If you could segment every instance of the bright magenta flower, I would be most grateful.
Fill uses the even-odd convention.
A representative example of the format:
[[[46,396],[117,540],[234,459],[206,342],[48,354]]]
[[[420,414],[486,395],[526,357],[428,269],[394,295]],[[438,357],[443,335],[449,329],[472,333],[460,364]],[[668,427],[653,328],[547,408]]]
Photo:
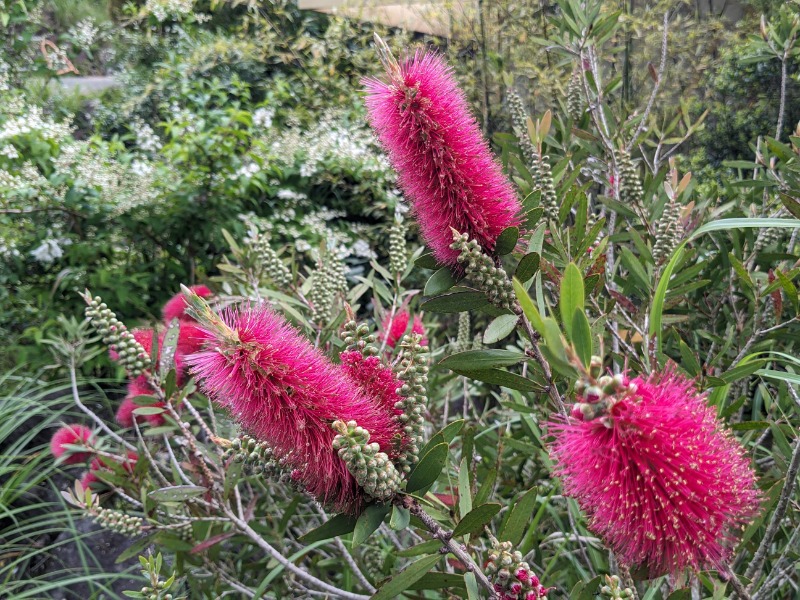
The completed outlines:
[[[400,427],[393,419],[393,414],[378,402],[362,393],[356,384],[331,363],[290,325],[264,306],[227,309],[212,327],[206,330],[208,348],[187,358],[208,397],[228,408],[250,435],[267,443],[278,457],[285,461],[299,484],[321,501],[344,511],[357,511],[363,500],[358,485],[332,446],[335,433],[331,427],[333,420],[355,421],[370,432],[370,441],[379,444],[381,450],[388,453],[400,435]]]
[[[92,452],[72,452],[65,446],[70,445],[75,445],[90,446],[94,440],[94,435],[92,430],[83,425],[78,424],[66,425],[57,430],[51,439],[50,446],[51,452],[56,459],[64,457],[63,464],[75,464],[87,461],[92,456]]]
[[[411,316],[408,310],[403,309],[395,313],[393,317],[388,313],[382,323],[382,330],[380,334],[381,341],[385,338],[388,346],[394,348],[398,341],[407,333],[409,323]],[[424,338],[425,334],[424,324],[419,316],[415,315],[412,322],[411,329],[411,333],[422,335],[421,345],[427,346],[427,339]]]
[[[191,321],[192,319],[184,313],[187,306],[187,301],[184,293],[178,293],[169,300],[164,306],[162,311],[164,322],[169,324],[175,317],[182,321],[186,320]],[[212,295],[211,289],[204,285],[196,285],[188,288],[202,298],[206,298]]]
[[[411,203],[425,240],[441,263],[455,266],[459,252],[450,248],[453,238],[451,227],[477,240],[484,251],[492,253],[498,236],[506,227],[520,224],[521,205],[510,183],[501,170],[468,107],[467,100],[458,86],[451,69],[439,55],[429,52],[418,52],[399,64],[388,64],[389,82],[369,78],[365,81],[369,119],[399,176],[400,185]]]
[[[734,544],[736,530],[758,511],[760,498],[755,476],[742,446],[716,417],[715,409],[707,406],[704,396],[697,393],[691,381],[673,372],[630,381],[633,387],[613,405],[609,414],[589,420],[570,419],[549,424],[553,438],[551,453],[566,494],[575,497],[589,517],[589,528],[601,536],[624,564],[646,566],[652,576],[676,572],[688,567],[698,570],[706,568],[723,568]]]

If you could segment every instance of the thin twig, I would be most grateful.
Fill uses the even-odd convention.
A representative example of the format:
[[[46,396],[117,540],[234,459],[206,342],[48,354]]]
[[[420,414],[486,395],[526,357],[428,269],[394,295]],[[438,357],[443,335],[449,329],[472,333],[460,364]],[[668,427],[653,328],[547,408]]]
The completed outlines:
[[[349,592],[328,584],[296,566],[265,540],[243,520],[239,518],[227,504],[222,504],[221,508],[239,530],[287,570],[308,584],[323,591],[327,592],[335,597],[342,598],[346,600],[369,600],[369,596]]]
[[[340,538],[334,538],[334,542],[350,568],[363,587],[370,593],[375,593],[376,589],[369,581],[360,569],[352,556]]]

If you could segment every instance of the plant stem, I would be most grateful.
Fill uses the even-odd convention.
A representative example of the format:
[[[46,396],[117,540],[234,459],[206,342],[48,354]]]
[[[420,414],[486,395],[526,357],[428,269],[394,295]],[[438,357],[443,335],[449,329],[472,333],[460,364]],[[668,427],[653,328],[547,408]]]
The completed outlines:
[[[418,501],[410,496],[402,495],[398,501],[401,505],[409,510],[411,514],[419,518],[431,534],[442,543],[443,547],[458,558],[465,566],[467,570],[475,575],[476,579],[489,593],[489,598],[495,600],[497,597],[492,584],[475,561],[470,556],[465,547],[452,539],[452,532],[445,529],[432,517],[426,513]]]
[[[558,408],[559,412],[563,415],[567,414],[563,399],[560,394],[553,380],[552,371],[549,364],[542,354],[538,346],[539,335],[533,328],[530,322],[524,314],[520,314],[520,318],[530,339],[531,343],[530,354],[540,366],[546,379],[548,387],[547,391],[550,397]]]
[[[369,600],[370,596],[349,592],[328,584],[296,566],[265,540],[243,520],[239,518],[227,504],[221,504],[222,509],[234,525],[245,535],[286,569],[309,585],[326,592],[337,598],[342,598],[346,600]]]
[[[795,443],[785,482],[779,499],[764,536],[748,568],[745,573],[745,577],[751,581],[747,590],[751,590],[759,578],[771,544],[779,528],[788,507],[790,499],[794,489],[800,465],[800,437]]]

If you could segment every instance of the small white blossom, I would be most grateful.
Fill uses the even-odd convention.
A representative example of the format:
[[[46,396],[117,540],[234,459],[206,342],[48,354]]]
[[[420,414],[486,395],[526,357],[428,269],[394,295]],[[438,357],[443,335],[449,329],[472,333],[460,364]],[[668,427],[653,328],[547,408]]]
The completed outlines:
[[[43,264],[50,264],[63,256],[63,251],[62,246],[69,245],[71,242],[67,239],[59,239],[52,238],[43,240],[41,244],[35,249],[31,253],[35,260]]]
[[[295,247],[298,252],[306,252],[310,250],[311,249],[311,245],[306,241],[302,239],[298,239],[295,243]]]
[[[349,253],[355,256],[363,258],[372,259],[377,258],[377,255],[372,249],[367,241],[362,239],[360,239],[351,245]]]
[[[240,167],[235,173],[235,178],[251,178],[260,171],[260,167],[255,163],[249,163]]]
[[[16,149],[13,145],[9,144],[0,148],[0,154],[9,158],[14,159],[20,157]]]
[[[267,129],[271,127],[275,111],[271,108],[261,107],[254,111],[252,116],[253,126],[259,127]]]

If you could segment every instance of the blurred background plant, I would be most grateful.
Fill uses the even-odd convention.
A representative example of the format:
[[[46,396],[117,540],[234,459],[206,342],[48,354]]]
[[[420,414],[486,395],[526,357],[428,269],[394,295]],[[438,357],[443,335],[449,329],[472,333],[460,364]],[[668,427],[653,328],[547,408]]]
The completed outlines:
[[[566,347],[606,357],[606,368],[647,374],[671,359],[703,389],[753,457],[766,498],[763,514],[745,532],[733,567],[754,599],[796,594],[796,501],[797,448],[798,232],[774,219],[800,219],[798,35],[798,2],[588,2],[485,2],[445,4],[450,28],[445,38],[359,20],[300,9],[295,1],[7,1],[0,9],[5,31],[0,59],[0,311],[3,431],[2,580],[15,597],[110,597],[176,578],[158,597],[271,594],[275,597],[309,597],[316,588],[264,548],[265,542],[313,576],[352,594],[365,594],[404,567],[418,575],[406,597],[479,596],[457,560],[430,562],[437,544],[414,517],[410,529],[401,510],[370,537],[386,515],[374,513],[316,537],[307,533],[326,521],[326,515],[289,487],[256,475],[241,475],[242,505],[224,478],[226,499],[252,533],[223,513],[202,509],[195,489],[158,493],[165,488],[203,486],[201,467],[182,444],[198,443],[211,469],[220,462],[206,424],[226,439],[238,434],[186,381],[171,389],[164,373],[161,393],[187,389],[187,414],[123,432],[112,419],[125,393],[118,368],[75,320],[84,308],[77,292],[89,287],[132,326],[161,321],[160,308],[183,284],[210,283],[218,307],[247,300],[270,302],[320,348],[338,353],[345,300],[376,335],[382,351],[395,345],[391,323],[423,314],[432,356],[426,442],[440,429],[450,448],[426,509],[452,531],[474,507],[490,506],[467,542],[487,553],[492,542],[477,535],[486,523],[515,543],[544,584],[579,599],[602,593],[600,575],[617,573],[644,598],[723,597],[735,592],[710,571],[688,579],[626,577],[560,489],[542,440],[546,377],[523,358],[527,342],[510,315],[490,306],[423,250],[388,161],[366,125],[359,81],[380,71],[371,37],[377,29],[397,53],[414,44],[430,44],[445,54],[529,212],[502,260],[532,296],[537,311],[567,335],[542,345],[563,394],[571,394],[576,374],[560,354]],[[121,438],[102,433],[117,454],[129,444],[151,452],[133,479],[105,468],[100,506],[144,519],[146,536],[127,537],[93,523],[96,495],[72,494],[73,509],[58,491],[71,488],[75,473],[52,463],[43,448],[58,422],[97,424],[81,405]],[[581,274],[591,338],[576,340],[558,309],[569,264]],[[71,84],[84,75],[112,76],[116,85],[97,92]],[[122,567],[109,564],[97,547],[108,542],[117,550]],[[135,559],[153,542],[164,558]],[[141,417],[163,413],[142,403]]]

